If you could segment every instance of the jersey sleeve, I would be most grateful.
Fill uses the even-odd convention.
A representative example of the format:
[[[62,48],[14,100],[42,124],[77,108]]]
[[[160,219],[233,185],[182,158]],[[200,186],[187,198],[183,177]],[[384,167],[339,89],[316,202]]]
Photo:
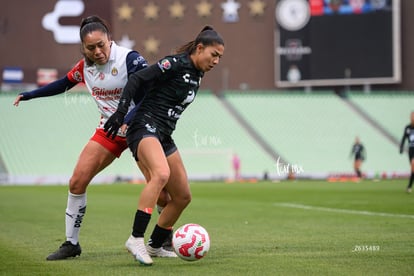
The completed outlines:
[[[144,68],[148,67],[148,64],[144,57],[140,55],[137,51],[132,51],[130,52],[129,52],[126,58],[126,63],[128,75],[128,77],[132,74]]]
[[[352,145],[350,153],[350,155],[351,157],[354,153],[355,146],[353,145]]]
[[[72,82],[65,75],[65,77],[50,83],[47,85],[31,91],[29,92],[23,92],[18,95],[24,96],[20,99],[24,101],[29,100],[35,98],[41,97],[45,97],[57,95],[65,92],[77,84]]]
[[[130,75],[127,83],[124,89],[118,106],[118,110],[123,113],[126,114],[132,100],[136,98],[137,94],[141,94],[140,90],[141,91],[147,87],[149,83],[151,83],[155,80],[162,80],[164,81],[174,76],[176,71],[179,71],[182,66],[180,60],[175,56],[166,56],[155,64],[151,65]]]
[[[84,72],[83,74],[84,68],[84,59],[82,59],[66,74],[68,75],[66,75],[69,80],[74,83],[78,83],[83,82],[84,84]]]
[[[83,73],[84,64],[84,60],[82,58],[66,75],[66,76],[47,85],[43,87],[33,90],[34,91],[19,93],[23,96],[22,100],[29,100],[33,98],[53,96],[59,94],[63,93],[72,88],[79,82],[84,82]]]
[[[404,129],[404,132],[401,140],[400,147],[400,153],[402,153],[404,149],[404,144],[407,137],[407,131],[408,127],[407,125]]]
[[[159,78],[165,80],[169,78],[175,74],[175,72],[179,71],[182,66],[180,61],[178,57],[174,56],[167,56],[162,59],[158,61],[157,65],[159,68],[161,72]]]
[[[362,146],[361,151],[361,155],[363,161],[364,159],[364,162],[367,158],[367,152],[365,146],[362,145],[361,148]]]
[[[140,55],[137,51],[133,51],[129,52],[126,58],[126,62],[128,78],[132,74],[145,68],[148,67],[148,64],[144,57]],[[134,101],[135,105],[137,105],[141,102],[144,97],[146,93],[146,89],[142,88],[140,90],[136,92],[132,100]]]
[[[154,64],[141,70],[134,73],[130,76],[123,90],[117,110],[124,114],[126,114],[129,108],[131,101],[137,97],[137,94],[141,95],[141,91],[142,91],[146,88],[146,84],[157,78],[162,74],[158,66]]]

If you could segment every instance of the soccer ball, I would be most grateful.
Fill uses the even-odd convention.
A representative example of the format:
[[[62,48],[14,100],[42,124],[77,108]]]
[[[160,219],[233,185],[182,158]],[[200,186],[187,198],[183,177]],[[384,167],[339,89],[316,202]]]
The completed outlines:
[[[172,241],[173,247],[175,252],[181,259],[189,261],[194,261],[199,260],[205,256],[209,250],[210,246],[210,238],[208,233],[205,228],[197,224],[190,223],[182,226],[175,231],[173,235]]]

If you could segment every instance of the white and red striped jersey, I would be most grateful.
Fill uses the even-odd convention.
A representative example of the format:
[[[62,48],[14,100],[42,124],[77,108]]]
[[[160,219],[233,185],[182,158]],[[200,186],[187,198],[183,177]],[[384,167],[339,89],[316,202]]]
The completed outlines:
[[[104,65],[100,65],[94,64],[90,66],[87,65],[84,59],[80,60],[67,74],[68,79],[72,82],[83,83],[85,84],[89,92],[94,99],[98,107],[101,116],[98,128],[102,128],[110,116],[116,111],[123,89],[127,82],[129,75],[143,68],[148,66],[146,61],[138,52],[119,46],[114,42],[112,41],[110,56],[108,62]],[[136,103],[130,105],[130,110],[134,107]]]

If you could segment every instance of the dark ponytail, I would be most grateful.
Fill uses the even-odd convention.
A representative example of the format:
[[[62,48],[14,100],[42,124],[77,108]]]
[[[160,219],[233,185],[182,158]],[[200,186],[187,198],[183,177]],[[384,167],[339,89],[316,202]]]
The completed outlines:
[[[206,25],[201,31],[196,38],[196,39],[185,44],[178,48],[177,47],[176,53],[186,53],[190,54],[194,53],[195,49],[196,49],[197,45],[201,43],[204,46],[209,46],[217,44],[224,45],[224,41],[220,35],[210,26]]]

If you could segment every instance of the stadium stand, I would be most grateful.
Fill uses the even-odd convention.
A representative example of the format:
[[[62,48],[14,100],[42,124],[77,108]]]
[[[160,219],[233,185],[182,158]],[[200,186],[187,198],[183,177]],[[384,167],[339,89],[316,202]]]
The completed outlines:
[[[356,135],[360,137],[367,150],[367,159],[362,169],[372,175],[383,172],[398,173],[406,171],[408,167],[406,156],[398,155],[398,147],[392,143],[370,124],[346,104],[344,100],[333,93],[314,93],[309,94],[303,93],[262,93],[253,91],[253,93],[226,93],[225,97],[238,111],[245,119],[280,155],[285,157],[290,164],[300,165],[303,169],[303,175],[321,175],[340,172],[352,172],[352,163],[350,159],[350,151]],[[391,122],[395,116],[392,110],[402,109],[396,102],[389,106],[390,112],[383,115],[392,117],[386,120]],[[408,112],[405,111],[405,122],[398,126],[401,132],[404,125],[407,124]],[[409,100],[414,100],[412,95]]]
[[[261,178],[266,174],[273,178],[287,178],[286,165],[297,167],[297,177],[325,177],[330,174],[353,171],[350,151],[356,135],[360,137],[367,150],[367,160],[363,165],[363,170],[372,176],[382,172],[393,173],[406,173],[409,168],[406,155],[398,155],[398,146],[385,136],[372,121],[376,121],[384,129],[399,140],[404,126],[408,123],[414,97],[410,94],[383,93],[379,95],[351,93],[348,99],[341,98],[332,93],[263,92],[259,91],[227,91],[221,99],[206,91],[200,91],[194,102],[185,112],[174,134],[174,139],[179,148],[191,179],[231,179],[233,175],[231,164],[232,154],[237,153],[241,160],[241,173],[244,178]],[[0,93],[0,130],[2,134],[0,142],[0,159],[7,178],[0,177],[0,183],[67,183],[80,152],[98,124],[99,116],[93,99],[85,92],[71,92],[52,97],[23,102],[17,108],[12,105],[17,93]],[[120,178],[143,179],[128,150],[120,158],[96,177],[94,182],[112,182]],[[357,112],[353,106],[359,108],[371,121]],[[278,164],[277,156],[281,157]]]
[[[0,94],[0,107],[1,113],[0,128],[2,135],[0,145],[0,153],[8,173],[8,181],[12,183],[18,182],[53,183],[67,183],[81,150],[93,133],[99,121],[99,115],[94,100],[86,93],[68,93],[46,98],[40,98],[20,103],[19,107],[13,107],[13,101],[18,93],[8,93]],[[99,176],[99,181],[110,181],[115,177],[135,173],[135,166],[130,155],[124,154],[121,158],[105,171],[105,173]]]
[[[33,180],[37,182],[65,182],[70,176],[79,154],[84,145],[92,134],[98,122],[99,116],[92,98],[86,93],[69,93],[47,98],[41,98],[21,103],[17,108],[12,105],[17,93],[0,94],[1,112],[4,118],[10,118],[1,120],[0,125],[3,135],[0,145],[1,156],[4,160],[9,176],[9,182],[23,182]],[[192,179],[232,178],[231,158],[233,153],[237,153],[242,160],[242,168],[244,175],[258,177],[266,171],[271,170],[274,162],[244,131],[228,113],[217,98],[208,92],[200,92],[195,103],[190,106],[183,117],[179,122],[174,138],[179,148],[189,174]],[[105,181],[110,182],[118,178],[134,178],[143,179],[128,150],[120,158],[96,177],[95,181]]]
[[[396,92],[382,91],[384,92],[367,93],[357,92],[349,93],[348,99],[372,118],[388,132],[399,143],[402,137],[404,126],[408,124],[410,120],[410,114],[414,109],[414,98],[412,93],[406,92]]]
[[[269,154],[264,151],[250,135],[240,125],[225,108],[219,98],[210,93],[203,92],[197,95],[194,103],[189,106],[178,123],[174,136],[175,141],[182,153],[186,167],[190,174],[194,177],[233,178],[232,171],[231,162],[233,153],[238,154],[241,160],[241,171],[245,177],[262,177],[264,173],[274,170],[275,162]]]

